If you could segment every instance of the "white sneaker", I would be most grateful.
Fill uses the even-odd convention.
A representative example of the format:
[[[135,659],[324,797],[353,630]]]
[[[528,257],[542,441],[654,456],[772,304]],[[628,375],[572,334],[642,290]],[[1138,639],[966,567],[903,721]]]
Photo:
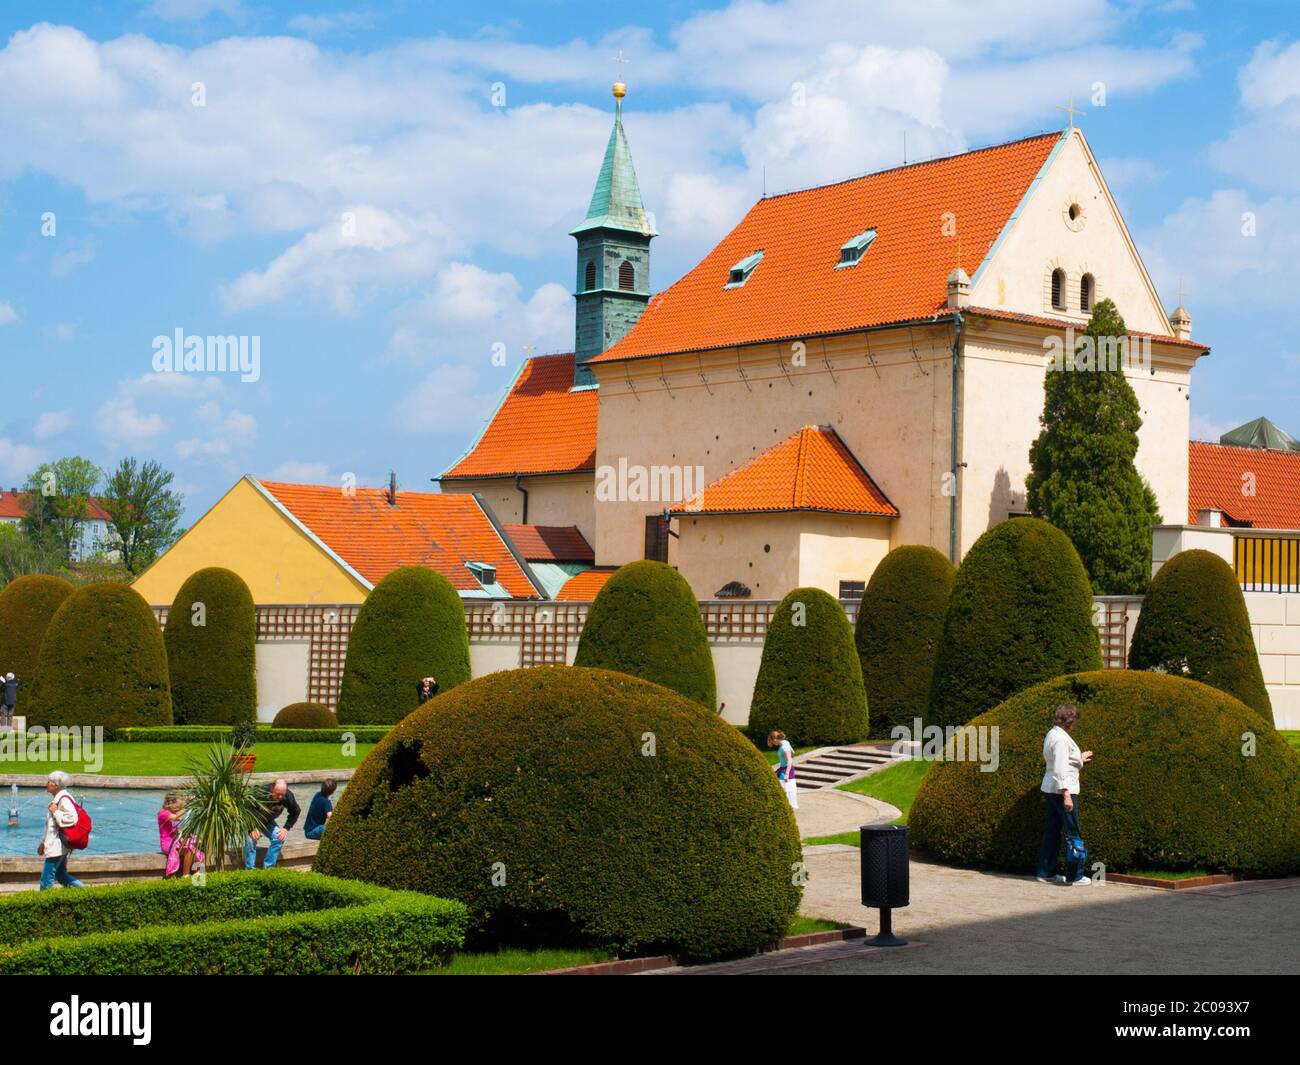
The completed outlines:
[[[1072,882],[1070,886],[1083,886],[1090,885],[1092,882],[1090,878],[1086,876],[1081,876]],[[1060,878],[1064,883],[1064,877]]]

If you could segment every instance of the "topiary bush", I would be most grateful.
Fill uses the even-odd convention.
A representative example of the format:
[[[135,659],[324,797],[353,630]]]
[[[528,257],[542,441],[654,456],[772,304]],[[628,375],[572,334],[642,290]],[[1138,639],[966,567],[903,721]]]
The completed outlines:
[[[770,730],[781,730],[796,747],[852,743],[866,738],[869,732],[868,704],[849,620],[839,602],[819,588],[804,587],[793,590],[780,602],[768,625],[746,728],[751,740],[762,747]]]
[[[109,582],[83,586],[66,599],[51,620],[41,645],[36,673],[27,708],[28,725],[102,726],[110,730],[130,726],[172,724],[172,707],[166,653],[158,622],[145,600],[127,585]]]
[[[783,935],[798,906],[801,890],[791,879],[802,852],[794,817],[769,765],[735,729],[678,693],[626,674],[576,667],[540,667],[493,673],[461,686],[414,711],[372,750],[348,783],[315,859],[315,871],[458,899],[470,908],[476,946],[498,943],[596,945],[627,954],[674,953],[696,959],[748,952]]]
[[[983,534],[968,552],[956,574],[932,681],[927,722],[943,726],[963,724],[1019,691],[1039,681],[1068,673],[1100,668],[1102,664],[1099,638],[1092,620],[1093,602],[1089,580],[1077,553],[1064,533],[1040,519],[1025,517],[1002,522]]]
[[[35,674],[40,645],[47,627],[54,614],[75,588],[67,581],[55,576],[41,574],[21,576],[7,584],[0,592],[0,672],[13,672],[21,684],[30,684]]]
[[[278,711],[272,723],[274,728],[307,729],[338,728],[338,723],[334,714],[324,705],[308,701],[287,704]]]
[[[452,583],[430,568],[411,566],[396,569],[381,580],[365,599],[351,630],[337,709],[339,723],[386,724],[397,722],[418,705],[416,686],[421,677],[433,675],[444,692],[470,679],[471,673],[468,638],[463,605]]]
[[[1056,678],[1022,692],[970,722],[971,726],[999,728],[998,770],[984,773],[975,761],[933,763],[912,806],[909,822],[913,846],[951,862],[1021,872],[1033,870],[1044,820],[1042,747],[1056,707],[1065,702],[1077,703],[1081,716],[1071,735],[1083,750],[1093,750],[1095,759],[1081,771],[1080,822],[1090,858],[1112,871],[1201,869],[1257,875],[1280,875],[1300,872],[1300,757],[1272,730],[1261,730],[1256,713],[1220,690],[1178,677],[1119,670],[1103,670]],[[1245,754],[1246,734],[1253,736],[1254,755]]]
[[[1271,703],[1263,678],[1244,598],[1232,568],[1218,555],[1197,549],[1180,552],[1162,565],[1151,582],[1141,608],[1129,653],[1129,667],[1136,670],[1159,668],[1177,672],[1231,694],[1256,711],[1271,727],[1274,723]]]
[[[256,610],[249,588],[238,574],[219,566],[197,570],[182,584],[170,608],[164,634],[172,691],[174,720],[178,724],[227,724],[256,720]]]
[[[646,560],[625,564],[606,581],[590,607],[576,653],[575,665],[614,670],[661,684],[713,710],[717,707],[716,681],[713,660],[698,603],[687,581],[673,568],[663,563]]]
[[[858,610],[855,637],[867,698],[873,735],[888,736],[895,725],[912,725],[915,718],[925,718],[935,664],[956,571],[945,555],[926,545],[906,545],[890,551],[873,572]]]

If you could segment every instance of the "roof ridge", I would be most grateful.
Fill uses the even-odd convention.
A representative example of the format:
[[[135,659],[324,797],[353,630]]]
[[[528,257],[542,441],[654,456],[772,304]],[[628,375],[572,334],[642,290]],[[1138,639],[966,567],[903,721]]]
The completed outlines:
[[[794,485],[792,495],[792,506],[799,507],[807,505],[807,466],[810,443],[810,432],[815,430],[815,426],[805,425],[799,431],[798,455],[796,460]]]

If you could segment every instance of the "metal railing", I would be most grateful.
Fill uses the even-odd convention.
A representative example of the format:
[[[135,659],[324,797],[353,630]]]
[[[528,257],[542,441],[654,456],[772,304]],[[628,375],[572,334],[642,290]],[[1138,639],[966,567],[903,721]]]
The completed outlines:
[[[1300,592],[1300,532],[1266,532],[1255,530],[1233,530],[1233,566],[1238,582],[1245,592]]]

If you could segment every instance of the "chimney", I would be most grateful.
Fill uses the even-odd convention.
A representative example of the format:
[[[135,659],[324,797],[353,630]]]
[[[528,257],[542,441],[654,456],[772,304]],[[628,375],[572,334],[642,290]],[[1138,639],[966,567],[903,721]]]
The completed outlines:
[[[1192,319],[1189,313],[1183,306],[1179,305],[1172,313],[1169,319],[1176,338],[1183,340],[1191,339]]]
[[[390,477],[387,495],[387,501],[390,506],[396,506],[397,479],[395,471],[390,471]]]
[[[947,279],[947,306],[951,309],[957,310],[966,308],[970,302],[970,280],[963,268],[957,266]]]

